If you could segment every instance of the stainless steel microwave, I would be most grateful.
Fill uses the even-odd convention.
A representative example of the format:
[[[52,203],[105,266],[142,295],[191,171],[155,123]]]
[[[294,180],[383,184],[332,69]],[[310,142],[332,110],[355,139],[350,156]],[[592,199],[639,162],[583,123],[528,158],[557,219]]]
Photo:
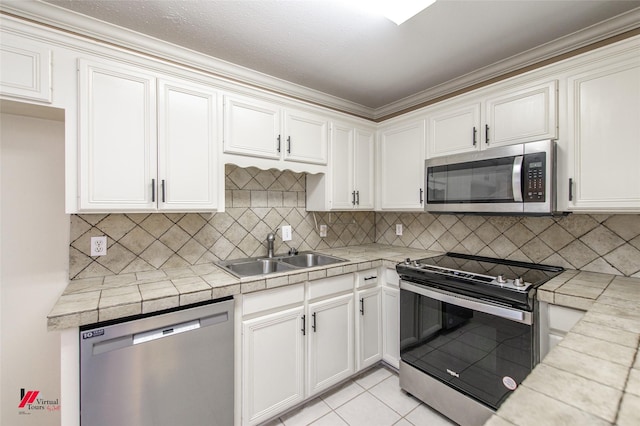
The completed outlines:
[[[540,141],[488,149],[484,151],[452,155],[430,159],[425,161],[425,186],[426,190],[425,211],[440,212],[507,213],[540,215],[554,213],[556,208],[555,140]]]

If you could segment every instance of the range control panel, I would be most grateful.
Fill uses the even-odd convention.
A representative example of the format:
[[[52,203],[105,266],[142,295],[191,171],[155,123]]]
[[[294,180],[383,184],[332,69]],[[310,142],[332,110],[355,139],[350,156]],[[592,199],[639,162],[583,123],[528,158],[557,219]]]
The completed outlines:
[[[546,198],[546,159],[544,153],[525,154],[523,161],[523,198],[524,202],[545,202]]]

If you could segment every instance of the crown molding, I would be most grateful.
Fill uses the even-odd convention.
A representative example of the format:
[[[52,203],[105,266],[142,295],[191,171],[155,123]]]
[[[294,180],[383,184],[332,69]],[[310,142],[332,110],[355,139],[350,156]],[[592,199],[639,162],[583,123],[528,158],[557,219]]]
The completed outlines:
[[[381,121],[414,109],[430,101],[464,89],[505,75],[566,54],[635,29],[640,28],[640,7],[625,13],[526,51],[454,79],[442,84],[414,94],[376,109],[372,118],[377,121]]]
[[[554,58],[635,29],[640,28],[640,7],[584,29],[459,77],[378,108],[371,108],[213,57],[124,28],[41,1],[9,1],[0,2],[0,11],[82,37],[110,44],[145,55],[159,58],[186,66],[232,81],[255,87],[291,98],[377,122],[411,111],[436,99]]]

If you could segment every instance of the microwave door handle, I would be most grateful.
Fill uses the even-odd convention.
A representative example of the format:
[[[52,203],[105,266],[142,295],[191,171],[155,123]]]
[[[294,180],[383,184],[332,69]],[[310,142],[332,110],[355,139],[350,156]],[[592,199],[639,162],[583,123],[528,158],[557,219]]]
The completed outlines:
[[[522,191],[522,170],[523,156],[516,156],[514,158],[512,176],[512,184],[513,196],[514,202],[523,202]]]

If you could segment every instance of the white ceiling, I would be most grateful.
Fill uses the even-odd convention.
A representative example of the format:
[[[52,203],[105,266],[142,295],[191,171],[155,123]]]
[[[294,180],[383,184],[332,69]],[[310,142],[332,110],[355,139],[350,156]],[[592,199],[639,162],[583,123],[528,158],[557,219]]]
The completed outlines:
[[[640,1],[589,0],[549,1],[484,1],[441,0],[399,27],[386,19],[354,10],[341,1],[325,0],[187,0],[183,1],[155,0],[45,0],[50,3],[288,81],[356,103],[374,110],[550,42],[640,6]]]

